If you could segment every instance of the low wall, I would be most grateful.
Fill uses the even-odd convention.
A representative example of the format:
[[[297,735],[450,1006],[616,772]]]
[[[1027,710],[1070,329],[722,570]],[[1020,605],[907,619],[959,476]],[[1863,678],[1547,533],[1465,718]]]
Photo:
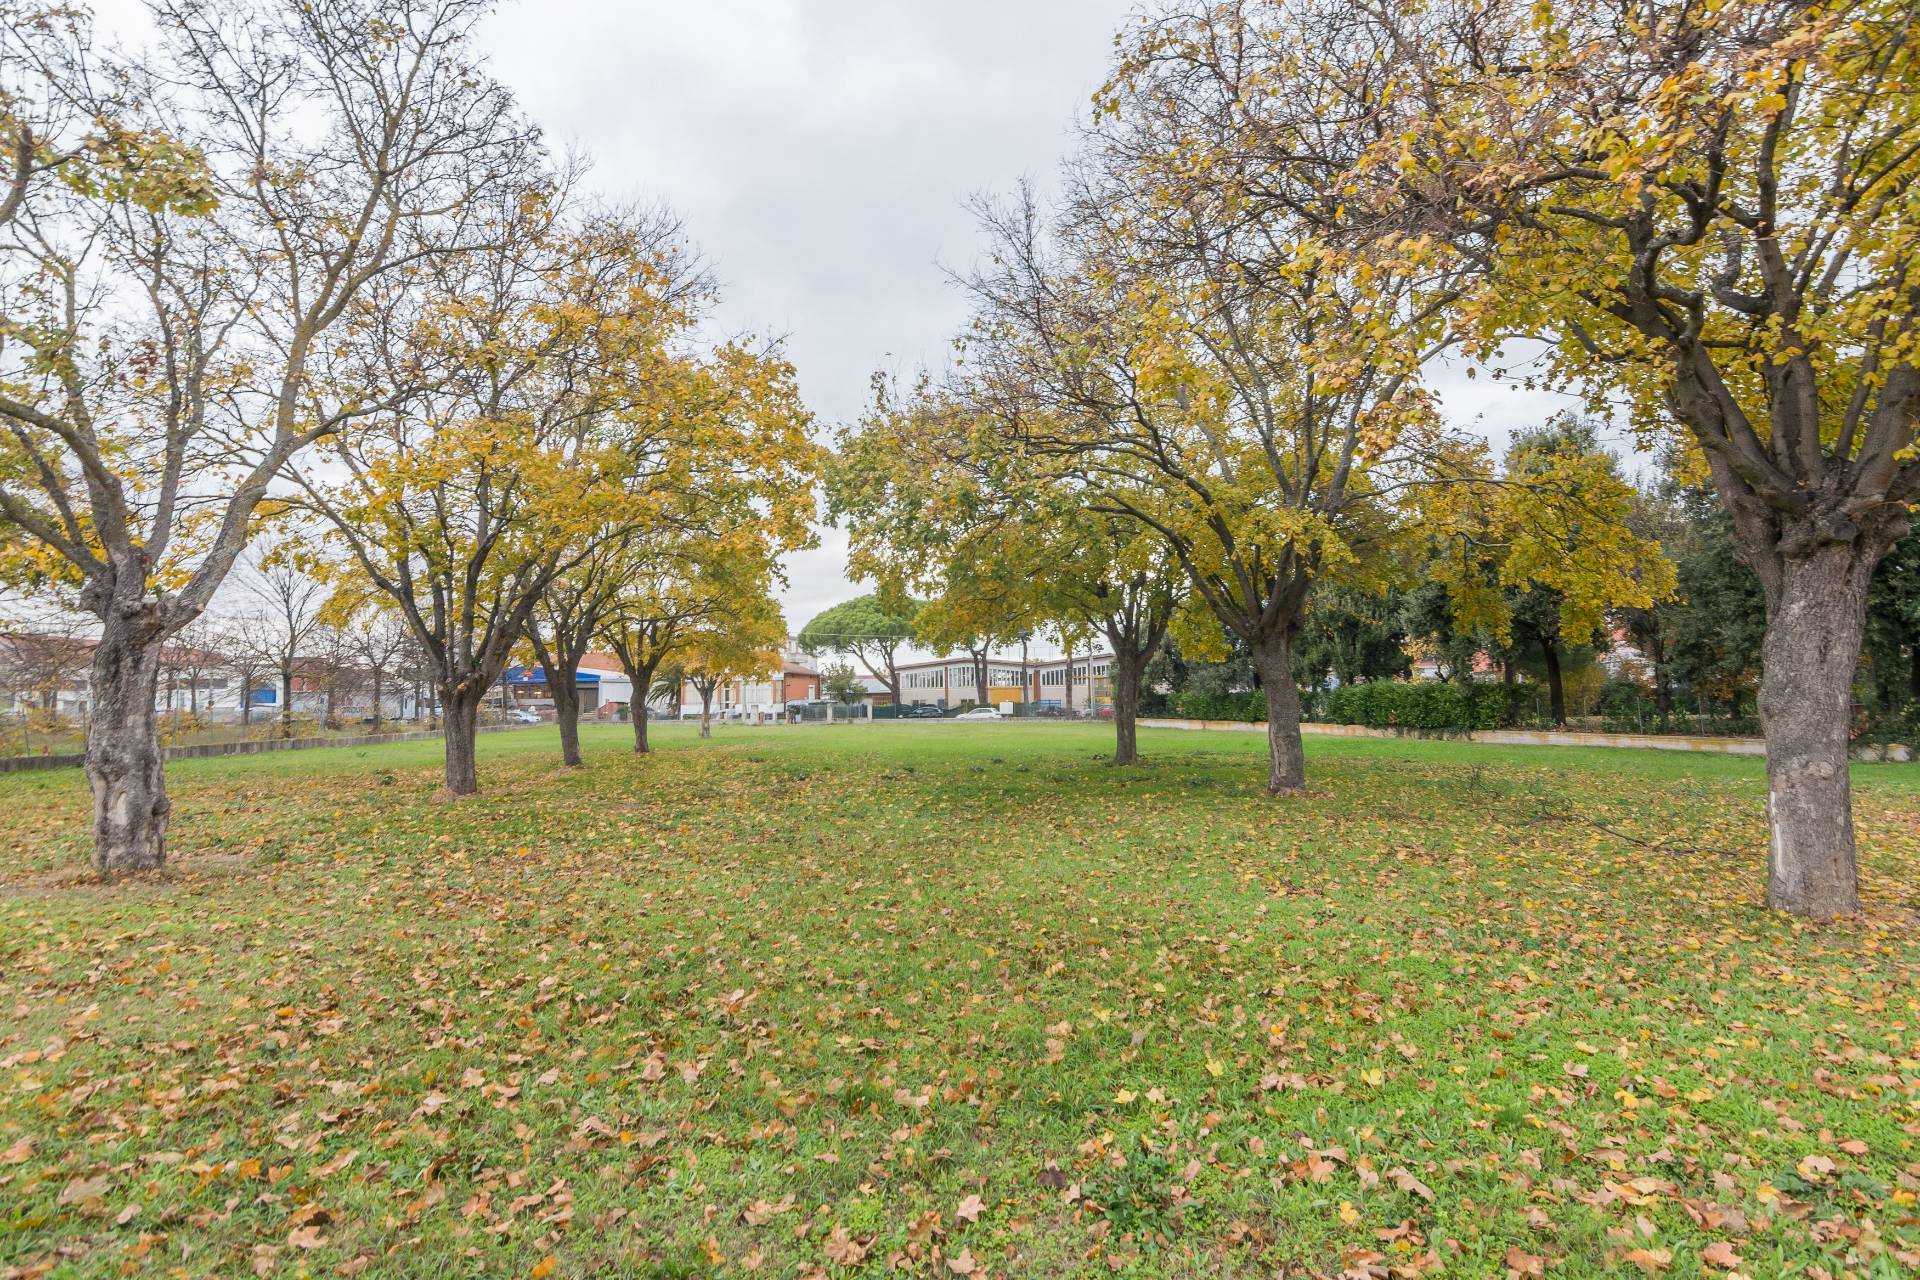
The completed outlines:
[[[354,747],[413,741],[438,740],[444,736],[439,730],[400,733],[288,739],[253,739],[223,743],[187,744],[163,748],[163,758],[168,760],[216,757],[332,747]],[[80,767],[85,761],[81,753],[0,757],[0,774],[18,772]],[[499,732],[526,727],[518,725],[479,726],[479,733]]]
[[[1642,734],[1544,730],[1487,730],[1447,732],[1308,722],[1301,725],[1303,734],[1346,737],[1450,739],[1505,745],[1630,748],[1757,756],[1765,755],[1764,740],[1756,738]],[[1143,727],[1196,730],[1265,732],[1265,723],[1142,717],[1138,723]]]

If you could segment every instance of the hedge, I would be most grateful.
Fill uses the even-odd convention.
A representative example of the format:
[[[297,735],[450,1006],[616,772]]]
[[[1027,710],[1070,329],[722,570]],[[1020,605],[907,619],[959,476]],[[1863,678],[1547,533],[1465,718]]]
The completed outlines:
[[[1265,693],[1256,690],[1242,693],[1220,694],[1176,693],[1171,699],[1173,712],[1176,716],[1192,719],[1226,721],[1263,722],[1266,718]]]
[[[1328,722],[1383,728],[1405,728],[1442,731],[1461,731],[1499,728],[1514,722],[1517,713],[1530,696],[1519,687],[1493,683],[1458,684],[1450,682],[1407,683],[1380,681],[1354,685],[1328,691],[1318,697],[1318,718]]]

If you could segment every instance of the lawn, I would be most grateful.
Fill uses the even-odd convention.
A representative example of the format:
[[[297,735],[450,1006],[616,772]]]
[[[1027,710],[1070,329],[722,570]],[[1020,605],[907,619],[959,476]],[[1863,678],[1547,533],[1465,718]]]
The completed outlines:
[[[654,756],[634,758],[625,728],[588,730],[586,769],[563,774],[548,729],[482,739],[483,797],[439,802],[434,742],[174,764],[173,871],[108,887],[84,877],[86,796],[76,771],[0,778],[0,1273],[26,1275],[709,1276],[1273,1276],[1904,1276],[1920,1266],[1920,767],[1860,766],[1856,790],[1869,916],[1811,928],[1764,913],[1763,783],[1757,761],[1664,753],[1310,739],[1312,795],[1266,799],[1258,735],[1143,732],[1144,767],[1114,770],[1101,726],[903,724],[659,732]]]

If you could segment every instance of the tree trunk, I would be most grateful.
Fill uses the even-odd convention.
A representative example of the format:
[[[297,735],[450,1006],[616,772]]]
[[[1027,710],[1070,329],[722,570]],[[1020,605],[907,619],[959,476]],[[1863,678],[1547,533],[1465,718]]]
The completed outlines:
[[[644,698],[636,696],[631,706],[631,712],[635,744],[634,749],[635,753],[644,754],[650,752],[649,735],[649,712]]]
[[[1249,646],[1254,667],[1260,677],[1266,701],[1269,756],[1269,794],[1302,794],[1306,788],[1304,750],[1300,726],[1301,710],[1298,689],[1293,680],[1291,665],[1291,632],[1281,632]]]
[[[705,739],[711,737],[711,710],[712,690],[706,689],[701,689],[701,711],[699,737]]]
[[[1132,765],[1138,763],[1137,738],[1137,719],[1140,697],[1140,689],[1146,663],[1145,657],[1124,654],[1116,647],[1111,669],[1112,703],[1116,741],[1114,760],[1116,765]]]
[[[165,861],[165,835],[171,808],[164,787],[163,762],[155,715],[162,635],[157,625],[135,629],[110,616],[106,621],[91,664],[91,714],[86,728],[85,769],[94,800],[94,867],[105,876],[159,868]]]
[[[1543,637],[1540,642],[1548,679],[1550,699],[1550,715],[1553,726],[1564,727],[1566,723],[1564,688],[1559,653],[1557,644]]]
[[[1656,709],[1660,731],[1665,732],[1670,724],[1672,705],[1671,677],[1665,651],[1664,635],[1657,633],[1649,640],[1648,655],[1654,667],[1654,678]]]
[[[574,672],[556,669],[548,673],[549,690],[553,698],[559,728],[563,765],[570,767],[581,767],[583,763],[579,738],[579,715],[580,703],[577,681]]]
[[[1911,648],[1910,661],[1909,684],[1910,695],[1915,701],[1920,702],[1920,636],[1916,636]]]
[[[1850,698],[1864,634],[1866,584],[1872,572],[1872,558],[1860,555],[1853,546],[1827,546],[1804,558],[1783,560],[1778,586],[1769,594],[1759,711],[1767,748],[1769,855],[1768,904],[1776,909],[1821,920],[1859,910],[1848,757]]]
[[[288,738],[292,737],[292,678],[290,667],[284,666],[280,670],[281,684],[281,738]]]
[[[376,666],[372,673],[372,708],[373,730],[376,735],[381,732],[383,714],[382,697],[382,675],[380,669]]]
[[[442,712],[445,759],[444,779],[446,793],[453,796],[473,795],[478,792],[476,745],[479,706],[484,697],[484,691],[479,697],[442,690]]]

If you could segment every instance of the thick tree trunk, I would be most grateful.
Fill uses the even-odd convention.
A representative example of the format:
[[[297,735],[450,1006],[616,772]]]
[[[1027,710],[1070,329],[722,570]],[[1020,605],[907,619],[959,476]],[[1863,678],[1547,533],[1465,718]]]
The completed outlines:
[[[711,691],[701,690],[701,709],[699,737],[704,739],[711,737]]]
[[[108,618],[93,656],[84,767],[94,800],[94,867],[105,876],[162,867],[170,806],[164,787],[163,762],[155,715],[162,635],[157,625],[130,630],[127,623]]]
[[[553,698],[559,729],[563,764],[568,767],[579,767],[583,765],[579,737],[579,720],[580,702],[577,682],[572,672],[557,670],[548,674],[549,688]]]
[[[1550,700],[1550,713],[1552,724],[1563,728],[1566,722],[1564,688],[1559,651],[1556,643],[1544,638],[1540,642],[1548,679]]]
[[[1125,655],[1116,649],[1111,668],[1112,703],[1116,741],[1114,760],[1116,765],[1132,765],[1138,763],[1137,736],[1137,720],[1145,658]]]
[[[650,719],[647,705],[643,698],[635,696],[631,711],[635,744],[634,749],[635,753],[644,754],[650,752],[649,735],[649,723]]]
[[[1281,632],[1249,646],[1254,666],[1260,677],[1266,701],[1269,756],[1269,794],[1299,794],[1305,791],[1305,763],[1301,727],[1301,706],[1291,667],[1291,632]]]
[[[478,792],[476,750],[478,715],[481,698],[445,690],[442,697],[442,715],[445,750],[444,780],[446,794],[454,796],[472,795]]]
[[[1784,560],[1778,586],[1769,594],[1759,711],[1767,746],[1769,857],[1768,904],[1776,909],[1820,919],[1854,913],[1859,906],[1848,758],[1850,697],[1863,640],[1866,587],[1873,566],[1851,546],[1826,546],[1808,557]]]

